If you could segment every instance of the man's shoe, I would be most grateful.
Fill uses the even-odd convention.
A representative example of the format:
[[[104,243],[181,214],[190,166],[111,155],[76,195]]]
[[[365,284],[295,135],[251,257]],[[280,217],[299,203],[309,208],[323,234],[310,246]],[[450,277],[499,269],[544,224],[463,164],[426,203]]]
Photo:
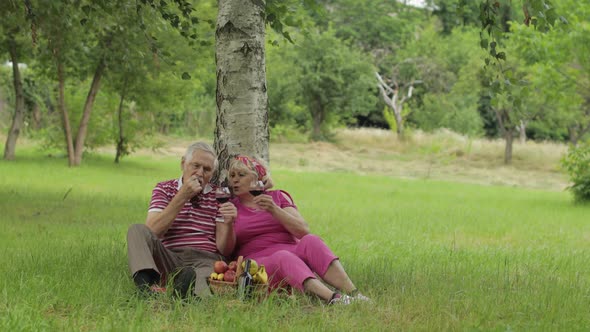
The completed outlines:
[[[182,267],[176,274],[173,279],[173,288],[176,295],[182,298],[187,298],[194,287],[196,278],[196,273],[192,267]]]

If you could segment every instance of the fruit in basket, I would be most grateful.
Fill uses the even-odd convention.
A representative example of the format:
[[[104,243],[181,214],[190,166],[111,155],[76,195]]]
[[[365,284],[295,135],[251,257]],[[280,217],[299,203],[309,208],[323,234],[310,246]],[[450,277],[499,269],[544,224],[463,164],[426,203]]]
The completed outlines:
[[[212,280],[216,280],[218,275],[216,272],[212,272],[210,275],[210,279]]]
[[[228,265],[228,270],[236,271],[237,269],[237,262],[235,261],[231,261]]]
[[[268,275],[265,269],[265,266],[261,264],[257,272],[253,277],[254,281],[257,283],[265,284],[268,283]]]
[[[233,270],[229,270],[224,273],[224,275],[223,280],[227,282],[234,282],[236,276],[236,272]]]
[[[257,273],[258,269],[258,265],[256,261],[252,259],[250,259],[250,267],[249,271],[252,276],[253,276]],[[243,261],[242,264],[242,269],[245,269],[246,261]]]
[[[228,269],[228,264],[223,261],[216,261],[214,264],[214,272],[219,274],[222,273],[226,272]]]
[[[219,273],[217,276],[217,280],[222,281],[224,280],[224,273]]]

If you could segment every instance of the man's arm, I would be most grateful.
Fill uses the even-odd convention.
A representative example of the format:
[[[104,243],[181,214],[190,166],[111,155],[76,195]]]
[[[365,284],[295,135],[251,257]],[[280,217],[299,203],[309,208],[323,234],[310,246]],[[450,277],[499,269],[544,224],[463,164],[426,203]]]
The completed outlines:
[[[180,194],[180,190],[177,194],[170,202],[164,210],[155,212],[148,212],[146,220],[146,225],[157,237],[161,238],[171,226],[179,212],[181,211],[184,205],[189,199]]]
[[[190,179],[192,180],[185,182],[177,193],[164,209],[161,211],[148,212],[146,220],[147,227],[158,237],[162,237],[170,227],[178,214],[182,209],[185,203],[189,201],[194,196],[202,191],[202,188],[199,181]]]

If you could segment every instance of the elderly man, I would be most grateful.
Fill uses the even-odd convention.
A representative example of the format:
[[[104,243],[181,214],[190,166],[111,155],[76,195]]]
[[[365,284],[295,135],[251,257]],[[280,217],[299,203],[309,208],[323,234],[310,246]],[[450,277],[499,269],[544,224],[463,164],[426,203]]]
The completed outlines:
[[[145,224],[135,224],[130,227],[127,235],[129,266],[134,282],[142,292],[157,293],[166,291],[161,287],[168,277],[172,277],[174,290],[180,296],[194,295],[200,297],[210,296],[211,292],[207,283],[207,278],[213,269],[214,262],[232,253],[223,251],[223,248],[231,248],[235,242],[233,223],[237,214],[235,206],[230,203],[218,204],[215,199],[214,187],[209,183],[218,163],[214,150],[206,143],[198,142],[189,146],[181,160],[182,177],[158,183],[153,190]]]

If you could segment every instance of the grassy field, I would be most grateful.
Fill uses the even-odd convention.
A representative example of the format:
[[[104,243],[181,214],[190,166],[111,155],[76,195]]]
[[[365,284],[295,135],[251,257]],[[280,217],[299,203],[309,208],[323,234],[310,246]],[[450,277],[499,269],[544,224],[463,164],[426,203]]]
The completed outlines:
[[[261,303],[242,303],[228,297],[188,304],[166,297],[148,300],[137,297],[127,269],[125,234],[130,223],[143,223],[151,190],[155,182],[179,176],[179,154],[159,157],[140,155],[128,158],[120,165],[113,165],[112,156],[90,155],[80,168],[70,169],[63,158],[49,158],[34,148],[19,149],[16,162],[0,161],[0,300],[0,331],[72,330],[111,331],[196,331],[265,330],[352,331],[407,330],[433,331],[444,330],[587,330],[590,325],[590,250],[589,206],[574,206],[570,196],[562,191],[442,181],[427,177],[405,179],[378,172],[352,172],[346,169],[318,172],[300,160],[300,168],[290,168],[286,158],[272,174],[278,186],[290,192],[315,233],[321,236],[339,256],[357,286],[375,300],[375,304],[344,307],[327,307],[305,297],[282,299],[273,298]]]

